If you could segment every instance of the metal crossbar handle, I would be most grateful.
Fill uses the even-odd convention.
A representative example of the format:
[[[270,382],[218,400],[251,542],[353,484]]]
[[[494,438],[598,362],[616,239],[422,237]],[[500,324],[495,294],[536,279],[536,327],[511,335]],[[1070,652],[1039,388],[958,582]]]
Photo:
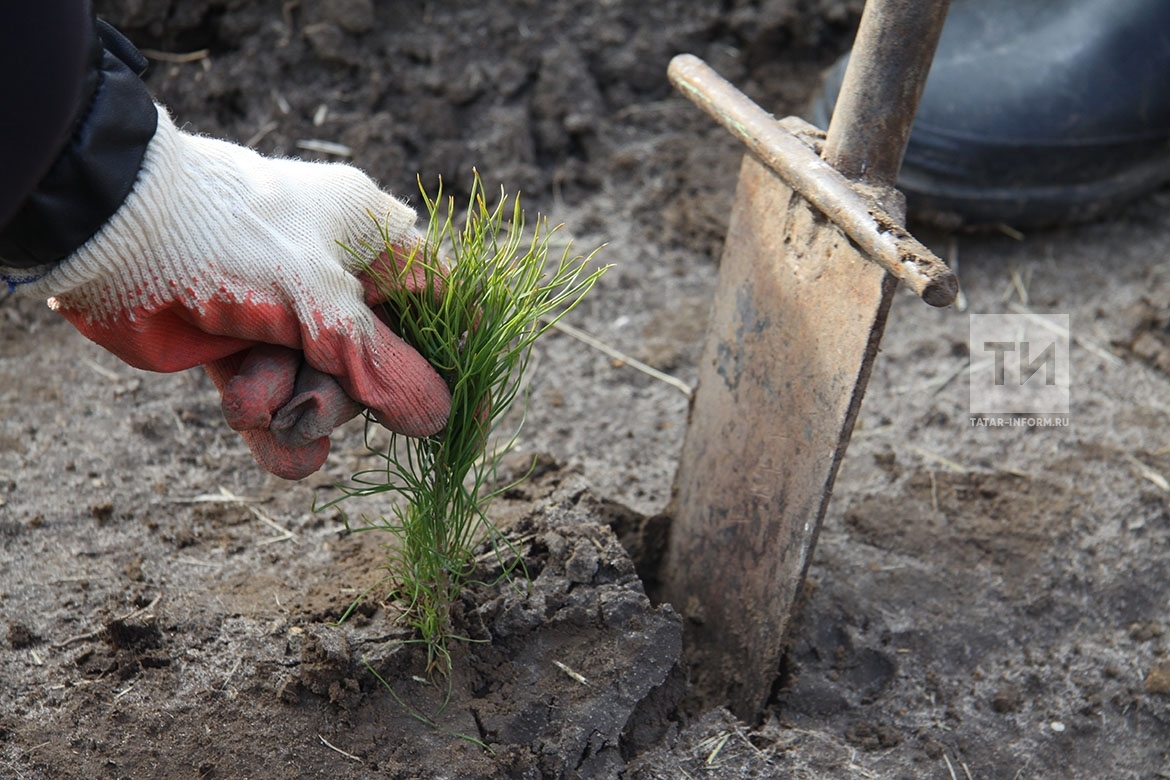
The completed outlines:
[[[672,59],[667,74],[676,88],[741,141],[752,154],[837,225],[872,259],[932,306],[943,307],[952,304],[958,292],[958,281],[945,263],[901,226],[901,214],[889,214],[883,204],[891,199],[879,186],[888,183],[873,178],[873,187],[849,179],[818,154],[817,145],[825,138],[819,130],[795,117],[776,120],[697,57],[685,53]],[[877,172],[871,165],[867,170]]]

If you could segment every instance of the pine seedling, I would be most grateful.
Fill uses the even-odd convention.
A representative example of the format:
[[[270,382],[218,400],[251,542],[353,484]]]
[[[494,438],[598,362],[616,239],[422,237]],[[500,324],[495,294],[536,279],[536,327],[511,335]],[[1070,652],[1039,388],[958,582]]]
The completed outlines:
[[[475,577],[477,544],[488,541],[502,565],[503,577],[510,577],[520,559],[487,516],[488,503],[503,490],[495,479],[499,460],[515,444],[517,431],[507,438],[492,435],[520,393],[534,342],[586,295],[606,268],[591,266],[596,250],[587,257],[571,257],[567,246],[558,259],[549,260],[554,232],[540,219],[528,235],[518,197],[489,206],[477,173],[462,228],[456,224],[453,198],[441,209],[441,190],[433,200],[420,185],[429,218],[424,241],[391,278],[375,275],[372,259],[390,246],[383,230],[384,247],[364,247],[369,256],[351,252],[374,278],[386,300],[384,317],[395,331],[429,361],[451,389],[451,413],[445,430],[423,439],[393,435],[385,448],[366,443],[379,459],[378,467],[355,474],[340,498],[393,492],[403,499],[392,514],[360,530],[383,529],[397,537],[389,549],[387,581],[406,622],[427,646],[431,669],[450,665],[446,642],[451,635],[451,610],[463,588]],[[419,294],[416,282],[421,271],[425,294]]]

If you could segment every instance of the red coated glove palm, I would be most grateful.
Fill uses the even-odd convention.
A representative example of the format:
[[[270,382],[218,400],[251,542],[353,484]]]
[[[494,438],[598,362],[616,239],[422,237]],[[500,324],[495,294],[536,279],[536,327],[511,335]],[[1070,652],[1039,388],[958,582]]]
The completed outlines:
[[[222,396],[225,419],[245,440],[257,461],[269,471],[286,479],[300,479],[318,470],[329,454],[331,430],[360,413],[362,407],[351,399],[333,378],[314,369],[304,361],[302,353],[285,347],[261,345],[205,365],[205,369]]]

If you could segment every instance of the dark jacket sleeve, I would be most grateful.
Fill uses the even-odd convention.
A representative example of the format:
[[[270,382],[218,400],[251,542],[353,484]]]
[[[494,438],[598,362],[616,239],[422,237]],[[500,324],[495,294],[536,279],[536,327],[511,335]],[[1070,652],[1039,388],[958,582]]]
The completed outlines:
[[[43,269],[67,256],[87,241],[114,213],[131,190],[158,119],[149,93],[139,77],[147,62],[122,35],[95,19],[89,2],[75,0],[0,0],[0,72],[10,74],[0,81],[0,185],[0,269]]]

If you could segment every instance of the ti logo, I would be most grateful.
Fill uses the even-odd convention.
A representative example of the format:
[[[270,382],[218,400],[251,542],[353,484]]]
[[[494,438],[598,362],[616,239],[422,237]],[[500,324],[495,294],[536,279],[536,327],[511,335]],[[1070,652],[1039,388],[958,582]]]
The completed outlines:
[[[1070,407],[1070,317],[1066,314],[974,314],[970,315],[970,415],[1031,415],[1026,425],[1049,424],[1035,421],[1059,416],[1066,425]]]

